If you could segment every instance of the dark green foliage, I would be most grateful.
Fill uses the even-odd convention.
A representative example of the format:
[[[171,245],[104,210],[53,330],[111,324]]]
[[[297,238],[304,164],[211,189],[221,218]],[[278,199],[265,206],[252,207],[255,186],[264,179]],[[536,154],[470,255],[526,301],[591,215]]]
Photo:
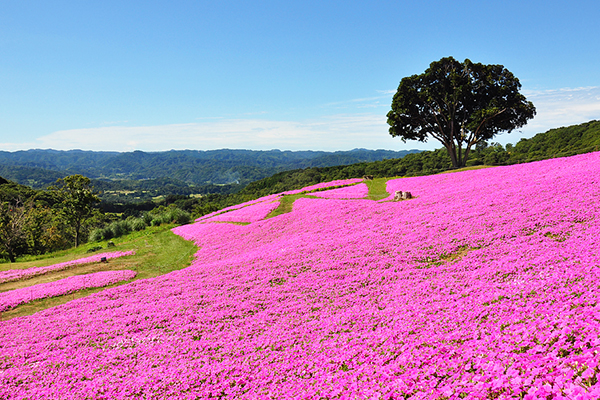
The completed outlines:
[[[155,195],[166,194],[218,193],[227,194],[239,189],[250,182],[261,179],[284,170],[312,167],[322,167],[397,158],[418,150],[405,151],[373,150],[356,149],[351,151],[328,152],[318,151],[301,151],[297,152],[273,150],[267,151],[235,150],[224,149],[209,151],[172,151],[152,153],[137,151],[127,153],[39,150],[8,152],[0,151],[0,175],[15,181],[38,188],[46,187],[60,178],[73,174],[82,174],[93,179],[96,189],[102,191],[113,191],[132,190],[137,192],[134,197],[145,191],[160,191]],[[118,196],[113,201],[121,200]]]
[[[49,188],[61,202],[59,212],[66,222],[73,229],[74,235],[75,247],[79,246],[81,239],[81,234],[87,223],[92,217],[94,210],[94,205],[99,202],[99,198],[95,192],[90,179],[81,175],[73,175],[57,180],[56,185]]]
[[[0,175],[14,182],[36,188],[44,188],[49,186],[56,182],[57,179],[63,178],[69,175],[67,172],[59,172],[35,167],[31,167],[18,165],[14,165],[10,163],[0,163]],[[15,154],[13,153],[5,153],[8,154]],[[0,152],[1,155],[4,152]]]
[[[101,246],[97,245],[99,246],[94,246],[89,248],[87,251],[87,253],[91,253],[96,252],[102,249],[102,246]]]
[[[550,130],[544,133],[539,134],[530,139],[521,139],[514,147],[513,155],[510,159],[514,159],[519,155],[524,160],[544,159],[578,154],[600,150],[600,121],[593,120],[587,123]]]
[[[489,145],[484,142],[476,148],[468,165],[507,165],[573,155],[596,151],[600,151],[600,121],[595,120],[582,124],[554,129],[536,135],[529,139],[522,139],[515,145],[507,144],[505,148],[501,145],[496,143]]]
[[[387,115],[390,127],[389,132],[394,137],[399,136],[403,141],[414,140],[425,142],[430,138],[437,140],[446,148],[454,168],[465,167],[472,146],[491,139],[497,134],[505,131],[509,132],[526,124],[535,114],[535,108],[519,91],[521,87],[519,80],[502,65],[486,65],[479,63],[473,63],[467,58],[462,64],[450,56],[432,63],[424,73],[403,78],[393,99],[391,110]]]
[[[182,224],[188,224],[191,220],[191,216],[189,212],[180,209],[173,205],[167,207],[163,206],[158,207],[149,213],[152,217],[151,224],[153,226],[172,223],[181,225]]]
[[[31,202],[24,204],[19,201],[13,203],[5,202],[0,203],[0,251],[6,254],[10,261],[14,262],[18,256],[26,253],[27,249],[27,234],[26,230],[28,213],[31,206]]]

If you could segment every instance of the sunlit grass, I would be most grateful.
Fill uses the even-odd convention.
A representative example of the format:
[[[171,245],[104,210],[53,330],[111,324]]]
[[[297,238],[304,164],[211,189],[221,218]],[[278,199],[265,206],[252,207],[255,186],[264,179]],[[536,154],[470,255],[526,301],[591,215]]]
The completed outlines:
[[[0,290],[10,284],[11,289],[30,286],[41,281],[48,282],[70,276],[106,270],[132,270],[138,273],[134,280],[150,278],[189,266],[197,250],[197,246],[172,233],[170,229],[173,225],[168,226],[153,227],[118,238],[112,239],[115,247],[107,247],[107,241],[82,246],[79,248],[53,254],[49,257],[29,261],[0,265],[1,270],[29,268],[35,266],[45,266],[88,256],[87,249],[92,246],[102,245],[103,249],[97,252],[123,251],[134,250],[136,254],[120,258],[111,259],[106,263],[98,263],[76,266],[67,270],[44,275],[40,277],[14,282],[0,284]],[[73,299],[83,297],[123,283],[100,288],[86,289],[72,294],[39,300],[15,308],[2,314],[2,320],[30,314],[64,303]]]
[[[279,206],[274,210],[267,215],[266,219],[276,217],[276,216],[291,212],[293,208],[293,205],[296,200],[300,198],[313,198],[315,197],[303,194],[294,194],[292,195],[285,195],[281,198]]]
[[[396,179],[394,178],[382,178],[375,178],[371,180],[364,180],[368,188],[368,194],[367,198],[371,200],[380,200],[385,198],[389,196],[389,194],[386,189],[386,185],[387,181],[391,179]]]

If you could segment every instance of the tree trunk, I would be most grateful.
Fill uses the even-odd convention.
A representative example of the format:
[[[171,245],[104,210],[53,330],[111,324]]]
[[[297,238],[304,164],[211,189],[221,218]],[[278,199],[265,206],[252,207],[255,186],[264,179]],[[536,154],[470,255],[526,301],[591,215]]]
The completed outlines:
[[[78,221],[75,227],[75,247],[78,247],[80,243],[80,235],[81,223],[79,222]]]
[[[455,148],[451,145],[453,144],[445,144],[447,151],[452,163],[453,168],[458,168],[458,163],[456,155]]]

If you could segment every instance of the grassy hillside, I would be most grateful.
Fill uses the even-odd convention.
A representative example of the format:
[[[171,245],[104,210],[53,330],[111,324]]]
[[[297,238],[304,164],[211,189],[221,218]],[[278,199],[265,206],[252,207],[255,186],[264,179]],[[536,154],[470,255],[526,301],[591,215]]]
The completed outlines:
[[[104,271],[132,270],[138,273],[134,280],[154,277],[189,266],[197,249],[193,243],[186,241],[175,235],[170,230],[171,226],[151,227],[146,230],[111,240],[115,246],[108,247],[107,241],[87,245],[72,249],[41,256],[31,256],[24,258],[22,262],[7,264],[0,264],[0,276],[3,271],[47,266],[87,257],[93,254],[115,251],[134,251],[136,255],[110,260],[106,263],[95,262],[91,264],[77,265],[62,271],[53,272],[27,279],[9,282],[0,283],[0,294],[12,290],[30,287],[37,284],[57,281],[66,277]],[[101,291],[103,288],[78,291],[72,294],[39,300],[20,306],[0,314],[2,320],[33,314],[39,311],[79,298]],[[87,251],[99,247],[103,248],[92,252]],[[108,287],[119,286],[115,284]]]
[[[600,121],[591,121],[587,123],[554,129],[548,131],[537,135],[530,139],[522,139],[511,149],[507,149],[511,154],[511,159],[521,162],[567,156],[600,150]]]
[[[267,218],[283,195],[276,195],[242,204],[174,229],[174,233],[198,246],[197,258],[185,269],[115,287],[27,316],[0,322],[0,398],[251,398],[297,398],[558,399],[599,398],[600,311],[598,304],[600,272],[600,179],[600,153],[495,168],[484,168],[430,176],[380,180],[311,193],[289,192],[286,196],[298,196],[288,212]],[[411,191],[415,198],[398,202],[370,200],[368,196],[380,197],[385,183],[386,192]],[[186,249],[170,258],[186,257]]]

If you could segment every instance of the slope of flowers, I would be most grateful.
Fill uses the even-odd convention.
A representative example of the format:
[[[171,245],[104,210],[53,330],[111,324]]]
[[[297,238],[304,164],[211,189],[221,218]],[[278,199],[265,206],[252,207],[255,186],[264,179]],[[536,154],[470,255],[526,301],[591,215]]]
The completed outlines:
[[[202,222],[255,222],[264,219],[268,214],[279,206],[279,201],[272,201],[270,202],[262,202],[251,205],[235,210],[227,212],[202,220]]]
[[[361,184],[350,186],[334,189],[313,193],[310,195],[323,198],[338,199],[363,198],[367,196],[368,192],[368,188],[366,184],[362,183]]]
[[[26,269],[18,269],[14,270],[0,271],[0,283],[3,283],[22,279],[26,279],[51,272],[55,272],[70,268],[76,265],[88,264],[89,263],[100,262],[102,258],[110,259],[135,254],[133,250],[124,252],[120,251],[97,254],[83,258],[43,267],[34,267]]]
[[[133,279],[136,275],[136,272],[128,270],[121,270],[117,271],[104,271],[83,275],[76,275],[53,282],[43,283],[24,288],[17,289],[6,292],[0,293],[0,312],[4,311],[29,302],[35,300],[63,295],[87,288],[101,287],[122,281]]]
[[[351,178],[353,179],[337,180],[328,182],[324,182],[317,184],[305,187],[301,189],[283,192],[283,194],[290,195],[294,194],[307,193],[322,189],[333,187],[352,185],[356,183],[362,182],[363,178]]]
[[[412,192],[417,198],[396,203],[359,200],[298,199],[292,212],[244,226],[225,224],[195,224],[175,228],[175,232],[199,245],[196,261],[188,269],[110,289],[34,315],[0,323],[0,398],[23,399],[227,398],[262,399],[300,398],[315,399],[600,399],[600,304],[600,152],[580,156],[505,167],[392,181],[388,187]]]
[[[195,221],[202,221],[221,214],[231,211],[240,209],[244,207],[252,205],[263,202],[267,202],[277,200],[282,194],[272,194],[274,195],[269,195],[261,197],[261,198],[242,203],[227,207],[205,215],[201,217],[196,219]]]
[[[283,195],[288,195],[306,193],[330,187],[352,185],[363,180],[360,178],[352,178],[354,179],[338,180],[329,182],[325,182],[305,187],[301,189],[288,191],[281,193],[264,196],[258,199],[253,200],[224,208],[203,216],[194,220],[197,222],[202,221],[206,221],[220,215],[252,205],[265,202],[271,202],[279,199]],[[230,221],[227,218],[222,221]]]

